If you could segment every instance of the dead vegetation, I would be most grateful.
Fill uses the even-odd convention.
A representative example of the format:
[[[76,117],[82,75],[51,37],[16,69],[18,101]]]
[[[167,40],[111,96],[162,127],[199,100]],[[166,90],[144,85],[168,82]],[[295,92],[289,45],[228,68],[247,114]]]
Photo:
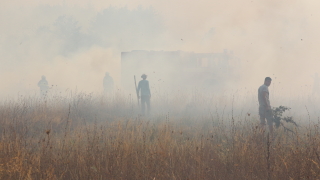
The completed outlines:
[[[272,142],[259,130],[257,116],[244,114],[235,121],[230,120],[227,116],[219,113],[206,116],[197,115],[187,118],[177,113],[156,114],[151,117],[141,117],[136,115],[134,102],[120,96],[107,100],[89,95],[81,94],[69,98],[55,97],[45,100],[34,98],[21,98],[17,100],[4,102],[0,108],[0,179],[7,179],[247,179],[320,179],[320,143],[319,124],[311,124],[307,127],[292,128],[296,134],[280,130],[276,131],[276,138]]]

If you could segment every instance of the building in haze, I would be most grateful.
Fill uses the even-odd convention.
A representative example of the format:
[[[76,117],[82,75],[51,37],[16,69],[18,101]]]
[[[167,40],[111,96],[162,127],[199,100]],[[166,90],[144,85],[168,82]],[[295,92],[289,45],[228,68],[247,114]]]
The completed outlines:
[[[147,74],[151,84],[162,86],[167,86],[171,88],[178,88],[182,89],[187,88],[195,88],[208,89],[217,88],[229,81],[233,79],[239,78],[238,71],[240,64],[240,60],[234,57],[233,52],[226,50],[220,53],[201,53],[178,51],[157,51],[135,50],[134,51],[121,53],[121,82],[124,89],[133,88],[133,76],[145,73]]]

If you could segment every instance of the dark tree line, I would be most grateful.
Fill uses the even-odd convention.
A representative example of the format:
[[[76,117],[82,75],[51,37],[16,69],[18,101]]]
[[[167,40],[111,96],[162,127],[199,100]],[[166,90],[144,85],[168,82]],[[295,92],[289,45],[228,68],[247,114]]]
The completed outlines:
[[[90,47],[94,45],[105,47],[110,47],[117,48],[121,50],[127,50],[149,48],[156,45],[156,38],[158,38],[164,30],[163,23],[160,16],[151,8],[147,8],[145,9],[140,7],[131,11],[127,8],[118,8],[110,7],[98,13],[94,16],[89,24],[88,28],[84,29],[80,24],[78,18],[73,16],[62,14],[57,17],[51,26],[42,26],[37,29],[40,36],[49,36],[60,42],[60,46],[57,53],[64,55],[75,52],[81,49]],[[55,9],[50,11],[58,11],[56,7]]]

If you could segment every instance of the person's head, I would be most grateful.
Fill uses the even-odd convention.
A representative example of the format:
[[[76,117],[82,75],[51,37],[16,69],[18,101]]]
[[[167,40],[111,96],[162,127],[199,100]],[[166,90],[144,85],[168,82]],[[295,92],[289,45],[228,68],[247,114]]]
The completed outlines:
[[[147,77],[147,75],[146,74],[142,74],[141,77],[142,79],[146,79]]]
[[[46,79],[46,78],[43,74],[42,77],[43,80]]]
[[[270,86],[272,79],[270,77],[266,77],[264,83],[266,86]]]
[[[107,72],[106,71],[105,76],[109,76],[109,72]]]

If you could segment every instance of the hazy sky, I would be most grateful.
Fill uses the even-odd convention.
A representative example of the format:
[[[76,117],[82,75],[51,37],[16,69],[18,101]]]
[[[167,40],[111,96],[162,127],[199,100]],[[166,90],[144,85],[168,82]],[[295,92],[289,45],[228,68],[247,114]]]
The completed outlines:
[[[37,89],[36,84],[42,74],[46,74],[50,84],[59,84],[62,88],[75,87],[90,91],[97,91],[102,88],[101,83],[105,71],[109,71],[119,81],[120,57],[119,53],[124,50],[135,50],[135,46],[131,44],[122,48],[118,46],[106,48],[96,44],[77,51],[67,56],[56,55],[55,48],[59,48],[60,42],[52,37],[46,37],[50,47],[50,52],[43,51],[43,42],[47,42],[43,37],[38,38],[34,34],[43,26],[50,26],[55,21],[56,17],[66,15],[74,17],[79,23],[82,32],[86,31],[95,16],[111,6],[115,8],[121,8],[125,7],[131,10],[139,8],[146,9],[152,7],[155,12],[162,20],[164,29],[160,38],[150,39],[150,41],[158,41],[157,45],[152,46],[149,50],[178,50],[200,52],[221,52],[225,49],[232,50],[236,56],[242,60],[243,66],[243,81],[245,85],[259,86],[265,76],[277,77],[275,82],[284,84],[282,88],[290,90],[307,85],[312,85],[312,76],[316,72],[320,73],[320,53],[317,49],[320,45],[320,39],[319,35],[320,3],[314,0],[247,0],[243,1],[229,0],[200,0],[196,1],[180,0],[148,0],[114,1],[98,0],[94,1],[84,0],[33,0],[27,1],[13,0],[0,3],[0,61],[2,65],[0,74],[1,85],[6,93],[12,89],[22,88]],[[60,7],[61,13],[56,14],[44,11],[39,13],[39,9],[47,7]],[[30,42],[27,47],[23,47],[23,40]],[[51,57],[53,60],[49,62],[44,58]],[[137,48],[145,47],[137,43]],[[108,56],[108,62],[103,61]],[[117,38],[114,42],[118,42]]]

